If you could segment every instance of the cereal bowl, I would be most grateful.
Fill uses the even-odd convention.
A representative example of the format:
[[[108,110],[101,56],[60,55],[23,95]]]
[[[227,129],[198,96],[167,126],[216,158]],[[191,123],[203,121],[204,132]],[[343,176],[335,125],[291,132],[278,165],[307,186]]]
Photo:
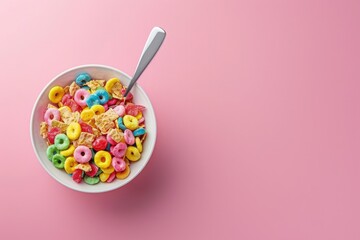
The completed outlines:
[[[140,161],[131,163],[131,170],[130,174],[127,178],[122,180],[118,179],[110,183],[101,183],[94,185],[89,185],[83,182],[79,184],[73,181],[72,179],[65,171],[55,168],[52,162],[47,159],[46,151],[48,146],[45,139],[40,136],[40,124],[43,120],[44,113],[49,102],[48,95],[51,88],[57,85],[62,86],[68,85],[73,82],[77,75],[84,72],[88,73],[94,79],[103,79],[107,80],[111,78],[118,78],[126,86],[128,85],[131,79],[128,75],[119,70],[112,67],[101,65],[85,65],[81,66],[75,67],[61,73],[50,81],[40,93],[34,105],[31,116],[30,125],[30,135],[32,144],[36,155],[40,163],[47,172],[51,176],[60,183],[67,187],[77,191],[91,193],[97,193],[110,191],[122,187],[134,179],[144,168],[147,164],[152,154],[156,140],[156,120],[154,110],[148,97],[144,90],[137,84],[132,88],[131,92],[134,96],[134,103],[145,106],[146,109],[143,114],[146,120],[146,126],[147,134],[146,141],[144,141],[143,150]]]

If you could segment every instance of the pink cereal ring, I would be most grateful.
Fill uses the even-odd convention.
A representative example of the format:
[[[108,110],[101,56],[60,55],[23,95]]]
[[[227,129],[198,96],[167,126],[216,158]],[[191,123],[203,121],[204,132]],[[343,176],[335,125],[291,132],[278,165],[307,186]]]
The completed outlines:
[[[54,120],[60,120],[60,113],[58,109],[52,108],[48,108],[45,113],[44,115],[44,119],[46,123],[50,126],[51,126],[51,122]]]
[[[133,134],[131,130],[127,129],[124,132],[124,136],[125,142],[129,145],[133,145],[135,143],[135,139]]]
[[[109,183],[111,183],[115,178],[116,174],[115,170],[114,172],[112,172],[106,182]]]
[[[107,102],[108,106],[112,106],[116,104],[118,100],[115,98],[113,98]]]
[[[114,141],[108,133],[106,137],[107,143],[108,141],[111,145],[115,145],[118,143]]]
[[[125,170],[126,166],[126,162],[121,158],[115,157],[113,157],[112,161],[112,165],[116,172],[120,172]]]
[[[125,154],[126,153],[127,145],[125,143],[121,142],[117,144],[116,145],[116,146],[110,148],[110,152],[116,157],[118,158],[122,158]]]
[[[90,95],[89,91],[88,91],[85,89],[78,89],[75,93],[74,98],[75,102],[82,107],[83,107],[87,106],[86,101],[86,100]]]
[[[114,110],[120,117],[123,117],[125,114],[125,107],[123,105],[119,105],[115,107]]]
[[[90,149],[88,147],[84,146],[78,146],[74,151],[73,155],[74,155],[75,160],[80,163],[86,163],[90,161],[92,157],[92,153]]]
[[[143,117],[139,119],[138,122],[140,124],[144,122],[145,122],[145,118]]]
[[[109,108],[109,107],[107,103],[103,105],[103,106],[106,112]]]

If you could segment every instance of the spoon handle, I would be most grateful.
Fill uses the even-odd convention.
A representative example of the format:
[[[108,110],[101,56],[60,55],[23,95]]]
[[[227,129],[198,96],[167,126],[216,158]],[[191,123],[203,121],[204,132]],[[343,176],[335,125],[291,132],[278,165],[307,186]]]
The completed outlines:
[[[162,44],[165,38],[166,34],[164,30],[159,27],[154,27],[150,33],[150,34],[144,47],[142,54],[140,58],[134,75],[124,95],[125,98],[129,92],[142,73],[146,68],[153,58]]]

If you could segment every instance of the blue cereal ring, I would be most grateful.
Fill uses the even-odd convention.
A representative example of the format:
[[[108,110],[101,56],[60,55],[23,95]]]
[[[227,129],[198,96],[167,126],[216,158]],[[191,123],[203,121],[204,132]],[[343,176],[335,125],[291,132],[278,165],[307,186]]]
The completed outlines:
[[[136,129],[134,132],[133,130],[133,134],[136,138],[136,136],[144,135],[146,131],[145,130],[144,128],[140,128]]]
[[[107,103],[110,97],[108,92],[105,90],[101,89],[99,90],[98,90],[94,93],[97,97],[98,95],[99,101],[100,99],[100,104],[103,105]]]
[[[122,117],[119,117],[117,121],[119,128],[123,130],[126,130],[126,128],[124,124],[123,125],[123,121]]]
[[[87,73],[82,73],[78,75],[75,80],[76,84],[80,86],[84,86],[85,84],[91,80],[91,78],[89,74]]]
[[[93,105],[98,105],[100,104],[100,100],[98,96],[94,94],[92,94],[86,99],[86,103],[90,109]]]
[[[91,88],[89,86],[85,85],[81,87],[82,89],[89,90]]]
[[[111,144],[109,143],[108,143],[105,150],[108,151],[110,151]]]

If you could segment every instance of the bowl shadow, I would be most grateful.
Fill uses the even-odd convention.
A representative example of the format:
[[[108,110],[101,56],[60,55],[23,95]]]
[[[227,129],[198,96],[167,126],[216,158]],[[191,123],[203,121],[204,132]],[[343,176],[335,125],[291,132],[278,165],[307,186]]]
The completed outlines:
[[[166,146],[156,147],[160,145],[157,143],[151,158],[148,164],[140,174],[128,184],[116,190],[109,192],[97,194],[93,194],[76,192],[77,194],[71,194],[72,196],[68,199],[79,198],[84,198],[82,199],[77,199],[83,202],[88,206],[90,205],[92,209],[95,209],[100,212],[109,212],[120,215],[117,216],[125,216],[128,214],[133,214],[137,212],[142,212],[148,208],[152,207],[156,204],[161,204],[161,199],[166,198],[166,194],[169,193],[173,186],[171,175],[172,175],[172,168],[171,163],[169,160],[169,150]]]

